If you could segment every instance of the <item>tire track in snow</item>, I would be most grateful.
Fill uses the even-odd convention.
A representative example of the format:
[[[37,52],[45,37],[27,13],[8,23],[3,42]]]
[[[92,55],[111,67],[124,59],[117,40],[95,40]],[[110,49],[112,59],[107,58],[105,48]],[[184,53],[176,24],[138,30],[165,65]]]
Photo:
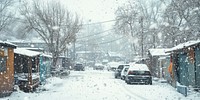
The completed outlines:
[[[143,100],[148,100],[148,99],[141,96],[133,92],[126,87],[125,86],[124,84],[121,84],[115,80],[113,81],[118,85],[120,89],[126,92],[127,94],[136,100],[140,100],[138,99]],[[133,96],[134,96],[135,97],[133,97]],[[135,98],[136,98],[137,99],[135,99]]]

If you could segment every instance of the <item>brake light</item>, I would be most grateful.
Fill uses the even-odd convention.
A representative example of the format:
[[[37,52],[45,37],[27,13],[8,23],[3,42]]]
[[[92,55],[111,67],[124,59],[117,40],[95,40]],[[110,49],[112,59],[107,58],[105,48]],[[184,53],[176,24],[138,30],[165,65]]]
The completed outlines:
[[[130,72],[129,70],[128,75],[132,74],[131,70]]]

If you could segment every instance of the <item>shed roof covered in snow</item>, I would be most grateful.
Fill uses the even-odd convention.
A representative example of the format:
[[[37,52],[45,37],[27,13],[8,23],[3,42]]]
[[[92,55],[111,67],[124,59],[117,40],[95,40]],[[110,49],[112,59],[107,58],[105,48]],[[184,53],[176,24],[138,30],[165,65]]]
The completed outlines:
[[[170,49],[149,49],[149,53],[153,56],[166,56],[170,54],[165,52],[169,50]]]
[[[114,52],[108,52],[108,55],[111,57],[122,57],[122,55],[118,53]]]
[[[18,46],[14,44],[6,41],[1,41],[0,39],[0,46],[5,46],[15,48]]]
[[[41,55],[45,57],[52,58],[52,55],[50,55],[42,53]]]
[[[175,51],[180,50],[186,47],[194,46],[198,44],[200,44],[200,40],[195,40],[197,41],[190,41],[183,43],[180,44],[166,51],[166,52],[170,53],[168,52],[172,52]]]
[[[42,54],[39,52],[28,50],[24,48],[18,48],[14,50],[14,54],[15,53],[23,55],[32,57]]]

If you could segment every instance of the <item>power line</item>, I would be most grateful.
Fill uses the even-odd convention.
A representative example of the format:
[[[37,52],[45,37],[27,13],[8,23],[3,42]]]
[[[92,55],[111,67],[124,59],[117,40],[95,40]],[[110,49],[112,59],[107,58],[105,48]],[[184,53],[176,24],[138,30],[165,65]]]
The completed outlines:
[[[91,25],[98,24],[107,23],[119,20],[121,19],[114,19],[112,20],[103,21],[99,22],[96,22],[88,24],[81,24],[84,25]]]
[[[124,38],[124,36],[121,37],[110,41],[109,41],[98,43],[91,44],[94,45],[105,44],[114,42],[118,40],[120,40]]]
[[[98,44],[105,44],[114,42],[118,40],[120,40],[124,38],[124,36],[121,37],[117,39],[105,42],[97,43]]]
[[[95,34],[85,36],[77,38],[78,39],[82,39],[94,36],[99,35],[106,32],[116,29],[114,28],[106,30],[105,31],[99,32]]]
[[[112,34],[107,34],[100,37],[96,38],[91,38],[86,41],[91,41],[101,39],[107,36],[111,35]],[[76,42],[80,42],[82,41],[78,41]]]

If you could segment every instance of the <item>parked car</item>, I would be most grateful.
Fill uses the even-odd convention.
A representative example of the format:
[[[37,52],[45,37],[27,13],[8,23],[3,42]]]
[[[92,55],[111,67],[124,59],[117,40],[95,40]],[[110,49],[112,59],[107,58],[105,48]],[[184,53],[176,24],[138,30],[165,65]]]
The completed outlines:
[[[74,70],[77,71],[84,71],[85,69],[83,65],[84,64],[77,64],[74,66]]]
[[[108,65],[107,70],[110,71],[115,71],[119,65],[121,63],[115,62],[109,62]]]
[[[126,83],[129,84],[133,83],[136,84],[147,84],[145,85],[149,84],[152,85],[152,77],[150,71],[147,66],[148,65],[142,64],[133,64],[135,65],[131,65],[128,70],[125,80]]]
[[[121,78],[121,73],[123,69],[125,66],[130,66],[126,64],[120,64],[115,71],[115,78]]]
[[[125,77],[130,66],[131,65],[127,66],[124,66],[123,70],[121,72],[121,79],[124,80],[125,80]]]
[[[104,65],[99,63],[96,63],[93,68],[95,70],[103,70],[104,69]]]

